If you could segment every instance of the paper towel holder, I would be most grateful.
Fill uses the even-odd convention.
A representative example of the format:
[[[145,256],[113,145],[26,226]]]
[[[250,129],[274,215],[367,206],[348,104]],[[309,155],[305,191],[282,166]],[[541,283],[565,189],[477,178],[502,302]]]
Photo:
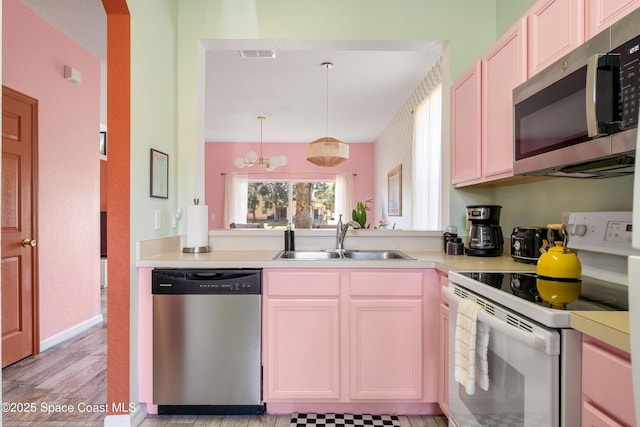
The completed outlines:
[[[188,247],[183,247],[183,253],[191,253],[195,254],[202,253],[206,253],[211,252],[209,245],[204,245],[206,246]],[[194,201],[194,205],[199,205],[199,199],[195,198],[197,199],[192,200]],[[181,216],[181,211],[180,214]]]
[[[201,253],[206,253],[211,252],[210,248],[207,244],[206,246],[194,247],[184,247],[183,249],[183,253],[192,253],[196,254]]]

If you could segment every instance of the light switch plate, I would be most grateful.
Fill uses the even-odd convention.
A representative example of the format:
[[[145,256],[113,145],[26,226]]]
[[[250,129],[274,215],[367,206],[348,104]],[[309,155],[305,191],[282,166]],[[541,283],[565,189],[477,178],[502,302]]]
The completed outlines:
[[[162,226],[162,219],[161,210],[157,209],[154,213],[154,218],[155,230],[160,230]]]

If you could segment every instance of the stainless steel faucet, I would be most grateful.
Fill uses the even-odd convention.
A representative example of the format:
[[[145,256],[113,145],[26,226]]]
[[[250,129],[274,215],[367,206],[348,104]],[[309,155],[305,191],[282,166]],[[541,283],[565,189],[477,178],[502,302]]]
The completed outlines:
[[[360,224],[354,221],[349,221],[343,224],[342,219],[341,213],[340,215],[336,230],[336,251],[344,251],[344,241],[347,231],[350,226],[355,229],[361,228]]]

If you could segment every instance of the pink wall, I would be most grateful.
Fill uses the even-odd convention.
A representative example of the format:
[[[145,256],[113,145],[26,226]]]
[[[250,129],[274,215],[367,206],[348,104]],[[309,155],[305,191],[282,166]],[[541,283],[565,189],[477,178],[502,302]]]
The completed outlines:
[[[99,227],[99,214],[100,178],[98,141],[99,129],[100,61],[16,0],[3,0],[2,26],[3,56],[3,84],[39,100],[38,201],[38,218],[37,231],[39,271],[40,339],[44,340],[51,337],[100,314]],[[82,84],[74,84],[64,79],[64,64],[74,67],[82,73]]]
[[[356,201],[363,201],[374,194],[374,143],[350,144],[350,158],[338,166],[330,168],[323,168],[306,161],[306,143],[264,143],[263,148],[264,156],[268,158],[274,155],[285,154],[288,158],[288,164],[259,176],[263,178],[293,178],[301,174],[306,178],[311,174],[320,174],[319,177],[328,177],[327,174],[353,173],[357,174],[354,178],[354,196]],[[215,220],[209,220],[209,228],[223,228],[225,176],[220,173],[240,172],[253,173],[264,172],[264,168],[257,166],[239,169],[234,166],[234,160],[238,157],[244,157],[248,151],[259,151],[259,143],[205,143],[205,196],[210,215],[215,213]]]

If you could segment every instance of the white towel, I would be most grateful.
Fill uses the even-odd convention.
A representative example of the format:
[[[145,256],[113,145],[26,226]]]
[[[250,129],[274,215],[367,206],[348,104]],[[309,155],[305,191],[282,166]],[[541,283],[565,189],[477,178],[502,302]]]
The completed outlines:
[[[459,303],[455,333],[455,358],[454,362],[455,372],[455,380],[464,386],[467,393],[471,395],[475,393],[475,386],[476,380],[482,389],[487,390],[489,384],[487,355],[489,336],[489,327],[477,320],[480,307],[476,302],[465,299]]]
[[[476,380],[478,384],[483,390],[487,391],[489,387],[488,356],[489,333],[490,327],[482,322],[477,322],[476,353]]]

